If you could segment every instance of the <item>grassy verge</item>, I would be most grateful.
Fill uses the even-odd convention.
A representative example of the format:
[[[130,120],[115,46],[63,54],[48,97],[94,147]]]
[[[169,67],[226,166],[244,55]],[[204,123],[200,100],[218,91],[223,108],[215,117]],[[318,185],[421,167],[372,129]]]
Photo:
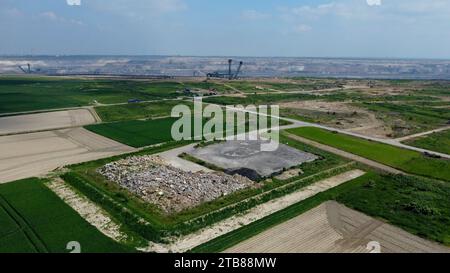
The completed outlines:
[[[23,252],[50,252],[65,253],[69,252],[66,248],[67,243],[71,241],[76,241],[80,243],[82,252],[98,252],[102,253],[119,252],[129,252],[133,249],[121,245],[109,238],[105,236],[87,222],[44,185],[44,181],[38,179],[32,178],[1,185],[0,186],[0,253]]]
[[[418,152],[395,147],[390,145],[374,142],[351,136],[340,134],[317,128],[309,127],[304,127],[288,130],[288,132],[340,149],[390,166],[410,173],[428,177],[450,181],[450,161],[445,159],[439,159],[427,157]]]

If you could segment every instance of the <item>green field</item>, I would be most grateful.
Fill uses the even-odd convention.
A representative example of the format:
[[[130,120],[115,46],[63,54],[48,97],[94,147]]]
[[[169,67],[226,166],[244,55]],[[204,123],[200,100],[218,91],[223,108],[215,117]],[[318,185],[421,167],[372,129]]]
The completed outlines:
[[[133,147],[142,147],[160,143],[167,142],[172,140],[171,131],[172,126],[176,119],[174,118],[161,118],[163,119],[147,120],[135,120],[93,125],[86,126],[85,128],[95,133]]]
[[[203,100],[206,103],[211,103],[223,105],[262,105],[260,104],[266,105],[270,105],[276,102],[290,101],[297,100],[308,100],[317,99],[318,97],[313,95],[305,94],[299,94],[296,93],[292,94],[250,94],[245,97],[215,97],[207,98]]]
[[[170,116],[172,108],[177,105],[182,104],[191,106],[193,104],[184,101],[176,100],[171,101],[166,101],[143,103],[136,103],[120,105],[110,106],[106,106],[94,107],[103,122],[110,122],[131,120],[144,119],[149,119],[159,117],[163,117]]]
[[[82,218],[71,208],[44,185],[42,180],[32,178],[6,184],[0,186],[0,253],[23,253],[46,252],[66,253],[70,252],[66,248],[67,243],[71,241],[78,241],[81,245],[81,251],[85,253],[96,252],[102,253],[125,252],[129,252],[133,249],[121,245],[106,237]]]
[[[166,98],[177,98],[180,94],[175,92],[184,89],[184,85],[174,82],[153,82],[125,80],[93,80],[71,79],[43,78],[18,78],[0,77],[0,113],[5,113],[49,109],[90,105],[95,101],[106,104],[127,102],[129,99],[152,100],[156,100]]]
[[[450,154],[450,130],[440,132],[410,140],[403,142],[406,144],[413,146],[438,152]]]
[[[298,216],[328,200],[335,200],[369,215],[383,219],[387,222],[400,227],[416,235],[445,244],[450,246],[450,205],[447,201],[450,197],[450,185],[441,182],[404,176],[381,175],[370,171],[363,176],[334,188],[321,193],[238,229],[210,241],[193,249],[192,252],[202,253],[221,252],[266,230]]]
[[[334,147],[387,165],[410,173],[450,181],[450,160],[430,158],[423,155],[418,152],[395,147],[390,145],[374,142],[351,136],[340,134],[317,128],[309,127],[304,127],[288,130],[288,132]]]

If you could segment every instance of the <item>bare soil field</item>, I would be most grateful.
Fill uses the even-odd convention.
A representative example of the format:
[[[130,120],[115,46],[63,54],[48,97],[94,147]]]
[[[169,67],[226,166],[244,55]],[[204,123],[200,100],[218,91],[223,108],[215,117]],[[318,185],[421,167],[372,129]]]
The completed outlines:
[[[403,230],[370,217],[333,201],[329,201],[295,218],[266,231],[227,250],[228,253],[328,253],[370,252],[378,250],[369,246],[379,244],[381,253],[432,253],[439,252],[450,253],[450,248],[422,239]]]
[[[134,149],[125,145],[119,143],[95,134],[82,128],[60,130],[8,136],[0,136],[0,183],[7,182],[34,176],[41,176],[61,166],[88,161],[134,151]]]
[[[14,134],[31,132],[64,128],[82,126],[95,123],[97,121],[88,109],[78,109],[74,110],[61,111],[44,113],[22,115],[2,117],[0,119],[0,135]]]
[[[293,114],[302,115],[301,110],[314,111],[330,117],[321,121],[321,124],[341,129],[345,129],[353,132],[357,132],[362,134],[384,138],[392,132],[390,128],[385,125],[382,120],[377,118],[374,113],[358,107],[354,106],[349,103],[343,102],[313,101],[296,101],[279,104],[282,109],[290,109]]]

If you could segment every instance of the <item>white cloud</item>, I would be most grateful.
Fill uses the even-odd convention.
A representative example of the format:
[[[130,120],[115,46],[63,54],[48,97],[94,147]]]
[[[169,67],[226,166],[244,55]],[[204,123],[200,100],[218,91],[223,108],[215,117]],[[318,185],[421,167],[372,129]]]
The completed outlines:
[[[80,6],[81,4],[81,0],[66,0],[67,4],[71,6]]]
[[[85,24],[84,23],[80,21],[72,19],[67,19],[63,17],[59,16],[55,13],[51,11],[47,11],[39,14],[40,17],[53,22],[64,23],[66,24],[77,25],[81,26]]]
[[[48,11],[40,13],[40,16],[44,18],[52,21],[56,21],[60,19],[59,18],[54,12],[50,11]]]
[[[114,13],[132,17],[140,17],[144,18],[153,15],[158,15],[170,13],[183,11],[189,8],[184,0],[108,0],[106,4],[104,0],[92,0],[88,3],[100,10]]]
[[[308,25],[302,24],[295,26],[293,30],[295,31],[293,32],[299,33],[303,33],[308,32],[312,30],[312,27]]]
[[[241,16],[243,19],[250,20],[261,20],[270,18],[272,16],[269,14],[264,13],[254,10],[247,10],[243,12],[242,12]]]
[[[380,0],[366,0],[367,4],[370,6],[380,6],[382,5],[382,1]]]

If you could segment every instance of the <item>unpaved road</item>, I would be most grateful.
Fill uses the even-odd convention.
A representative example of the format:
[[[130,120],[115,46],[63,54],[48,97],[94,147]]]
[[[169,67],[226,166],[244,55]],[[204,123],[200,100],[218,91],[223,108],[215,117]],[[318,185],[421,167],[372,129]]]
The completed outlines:
[[[371,242],[378,242],[382,253],[450,253],[450,248],[420,238],[394,226],[387,224],[344,206],[334,201],[329,201],[297,217],[263,232],[225,251],[229,253],[335,253],[370,252],[376,250],[367,246]]]
[[[403,172],[386,165],[359,156],[354,154],[343,151],[333,147],[329,146],[311,140],[286,132],[282,133],[289,137],[293,139],[307,144],[318,148],[322,150],[330,152],[338,155],[364,164],[386,172],[396,174],[403,174]]]
[[[22,115],[2,117],[0,117],[0,135],[8,135],[32,132],[49,130],[84,126],[90,124],[96,123],[96,119],[88,109],[78,109],[74,110],[60,111],[54,112],[42,113]]]
[[[157,154],[159,156],[168,164],[176,168],[178,168],[184,171],[197,172],[201,171],[206,172],[212,172],[212,170],[198,164],[186,160],[179,157],[179,154],[192,152],[195,148],[193,147],[197,144],[192,144],[185,146],[178,148],[177,148],[170,150]]]
[[[135,149],[98,135],[81,128],[68,129],[35,133],[6,136],[0,136],[0,183],[3,183],[34,176],[42,176],[55,169],[62,166],[83,162],[125,153],[135,151]]]
[[[450,129],[450,126],[446,126],[444,127],[429,131],[420,133],[407,136],[395,139],[396,141],[400,142],[416,138],[429,135],[431,134],[440,132],[445,131]]]
[[[317,182],[298,191],[270,201],[266,203],[256,206],[245,213],[228,218],[192,234],[187,235],[177,239],[172,244],[160,244],[150,243],[149,247],[142,250],[150,252],[184,252],[213,239],[256,221],[298,202],[302,201],[319,193],[327,190],[359,177],[366,173],[360,170],[352,170],[324,180]]]

